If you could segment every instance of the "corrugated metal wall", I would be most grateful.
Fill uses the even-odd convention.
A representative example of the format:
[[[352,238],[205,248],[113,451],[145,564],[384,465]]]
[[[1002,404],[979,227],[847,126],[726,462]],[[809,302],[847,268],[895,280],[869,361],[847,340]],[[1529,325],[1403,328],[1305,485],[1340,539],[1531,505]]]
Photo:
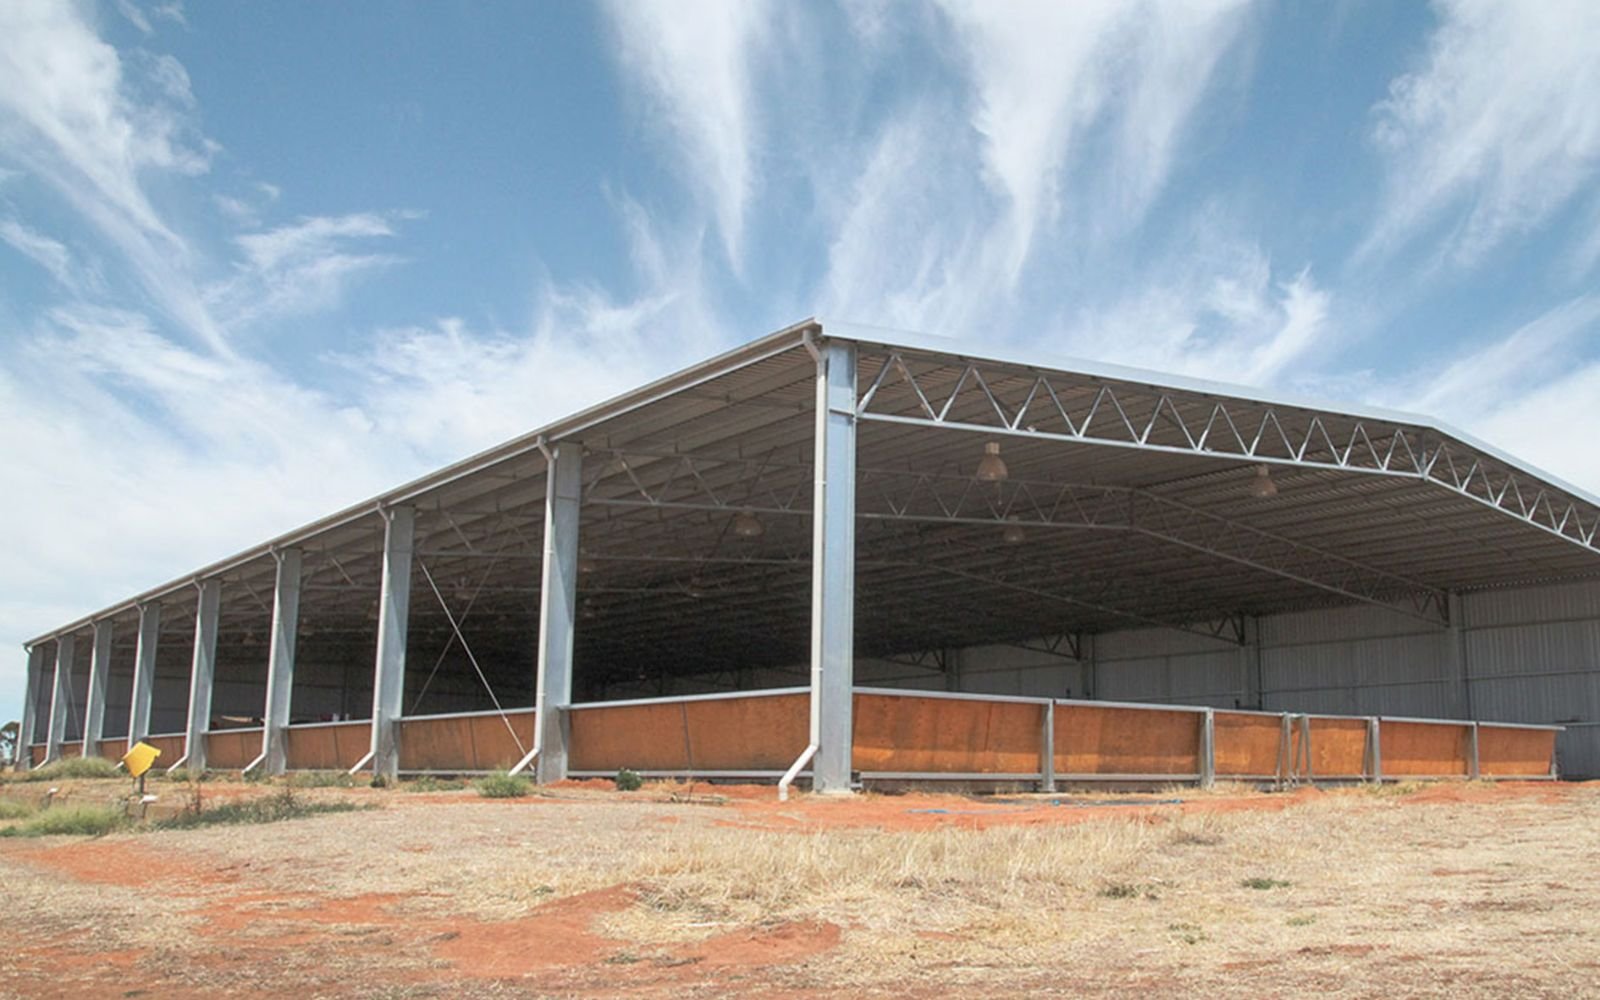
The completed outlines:
[[[1568,725],[1557,746],[1563,773],[1573,777],[1600,777],[1600,580],[1463,595],[1458,633],[1370,605],[1264,617],[1247,623],[1257,645],[1244,647],[1176,630],[1140,629],[1093,636],[1093,665],[1055,654],[1011,646],[984,646],[952,651],[945,670],[931,656],[920,660],[861,659],[856,664],[857,685],[1039,697],[1073,697],[1356,715],[1379,714]],[[747,680],[749,687],[776,687],[809,682],[804,664],[785,669],[755,671]],[[715,689],[683,677],[662,693],[683,694]]]

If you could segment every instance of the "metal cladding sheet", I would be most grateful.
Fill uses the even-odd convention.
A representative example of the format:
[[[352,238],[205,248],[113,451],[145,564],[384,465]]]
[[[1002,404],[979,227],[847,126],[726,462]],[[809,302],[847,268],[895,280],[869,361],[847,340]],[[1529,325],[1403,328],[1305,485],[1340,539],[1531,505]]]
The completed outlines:
[[[1540,777],[1550,774],[1557,733],[1551,730],[1498,727],[1488,724],[1479,724],[1479,749],[1480,775],[1494,777]]]
[[[1277,775],[1279,766],[1283,727],[1281,717],[1219,711],[1214,714],[1214,772],[1217,777]]]
[[[1039,771],[1043,736],[1043,704],[859,694],[854,697],[854,738],[853,769],[861,771],[945,773],[1031,773]]]
[[[518,762],[533,744],[534,712],[530,708],[499,715],[403,719],[400,723],[400,770],[462,772],[506,769]]]
[[[1055,711],[1055,765],[1057,774],[1197,774],[1200,768],[1199,752],[1200,730],[1203,720],[1202,713],[1139,708],[1057,705]]]
[[[588,708],[570,712],[569,767],[574,770],[617,770],[718,771],[785,770],[805,748],[809,737],[809,695],[791,695],[701,700]]]
[[[287,732],[287,767],[292,770],[349,770],[365,756],[371,745],[371,725],[368,719],[344,723],[308,728],[290,728]]]
[[[1459,724],[1440,724],[1395,721],[1384,719],[1380,728],[1382,770],[1385,777],[1410,776],[1464,776],[1468,774],[1468,745],[1470,726]]]

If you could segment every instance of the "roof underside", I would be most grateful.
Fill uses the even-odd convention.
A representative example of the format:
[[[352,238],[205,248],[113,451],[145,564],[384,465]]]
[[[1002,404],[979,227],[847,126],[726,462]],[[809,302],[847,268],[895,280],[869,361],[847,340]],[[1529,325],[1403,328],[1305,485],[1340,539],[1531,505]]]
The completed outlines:
[[[857,637],[861,653],[882,654],[1156,625],[1216,631],[1216,622],[1294,609],[1367,602],[1438,620],[1443,593],[1600,574],[1594,500],[1426,424],[1274,403],[1193,387],[1001,362],[853,337],[858,350]],[[580,441],[585,451],[577,670],[592,677],[715,671],[800,663],[808,646],[815,362],[803,339],[826,334],[804,324],[546,430],[548,440]],[[379,499],[413,504],[418,511],[412,630],[446,634],[454,617],[469,641],[531,648],[538,610],[546,462],[531,435]],[[374,502],[277,541],[305,550],[302,631],[369,636],[376,613],[383,522]],[[266,631],[276,564],[264,546],[211,570],[224,576],[223,641]],[[1010,474],[1002,483],[978,482],[973,473],[988,441],[999,442]],[[193,598],[181,582],[143,596],[174,607]],[[752,539],[731,530],[738,512],[752,512],[765,531]],[[1267,464],[1277,495],[1257,497],[1249,487]],[[109,612],[130,617],[133,601]]]

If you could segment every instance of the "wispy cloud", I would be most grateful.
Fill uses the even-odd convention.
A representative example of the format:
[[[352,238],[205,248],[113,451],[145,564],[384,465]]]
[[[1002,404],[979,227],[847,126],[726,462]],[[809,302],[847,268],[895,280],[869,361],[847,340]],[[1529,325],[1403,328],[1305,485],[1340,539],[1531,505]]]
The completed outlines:
[[[214,311],[233,327],[243,327],[269,316],[280,317],[325,308],[337,302],[340,294],[349,282],[363,273],[398,263],[399,255],[358,250],[376,240],[390,240],[396,235],[394,220],[404,215],[358,213],[334,217],[311,217],[269,230],[242,235],[234,240],[243,255],[230,278],[206,290],[206,296]]]
[[[1494,246],[1544,225],[1561,206],[1593,194],[1600,160],[1600,77],[1600,6],[1587,0],[1551,0],[1534,3],[1500,3],[1489,0],[1450,0],[1434,5],[1439,19],[1420,67],[1392,82],[1388,97],[1376,107],[1372,138],[1386,160],[1387,177],[1379,217],[1361,251],[1364,257],[1385,253],[1420,240],[1437,247],[1440,258],[1462,266],[1479,263]]]
[[[1205,95],[1217,63],[1241,35],[1243,2],[1182,4],[1110,2],[1078,3],[974,2],[970,0],[942,0],[967,63],[975,96],[972,125],[983,137],[983,161],[990,186],[1009,201],[1004,225],[1005,277],[1013,286],[1021,275],[1040,228],[1057,224],[1068,210],[1078,216],[1070,221],[1078,232],[1135,226],[1168,176],[1178,139],[1198,101]],[[1068,169],[1077,174],[1071,181],[1088,195],[1068,200],[1062,189]],[[1111,136],[1090,155],[1087,135],[1097,127]]]
[[[618,66],[635,80],[648,100],[647,125],[664,128],[687,185],[712,208],[728,259],[736,272],[741,266],[746,209],[758,183],[753,161],[760,134],[753,92],[753,71],[771,34],[773,8],[762,0],[671,2],[667,0],[631,0],[609,4],[608,10],[619,43]]]
[[[0,153],[58,193],[120,249],[146,290],[187,330],[215,349],[227,350],[224,335],[207,310],[186,265],[190,255],[188,244],[162,218],[141,180],[145,171],[190,176],[206,171],[215,146],[199,132],[193,117],[194,100],[183,67],[169,57],[142,57],[126,66],[116,50],[98,37],[75,5],[0,3]]]
[[[59,284],[71,288],[78,286],[70,252],[64,244],[33,230],[14,219],[0,219],[0,239],[47,270]]]

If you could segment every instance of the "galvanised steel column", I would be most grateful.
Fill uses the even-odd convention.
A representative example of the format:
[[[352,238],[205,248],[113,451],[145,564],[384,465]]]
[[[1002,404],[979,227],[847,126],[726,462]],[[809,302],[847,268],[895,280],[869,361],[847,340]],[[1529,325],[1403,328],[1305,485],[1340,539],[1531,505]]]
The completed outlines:
[[[825,793],[848,793],[851,786],[853,739],[852,724],[856,437],[856,345],[841,341],[827,341],[820,345],[816,402],[811,665],[812,735],[819,748],[813,762],[813,791]]]
[[[129,747],[149,736],[150,712],[160,625],[160,603],[151,602],[139,605],[139,616],[136,655],[131,689],[128,734]]]
[[[45,759],[46,763],[59,759],[65,735],[71,694],[70,675],[74,652],[75,638],[71,633],[58,636],[54,671],[53,675],[50,714],[47,731]]]
[[[94,623],[92,655],[85,706],[82,755],[86,758],[98,755],[103,729],[108,671],[109,673],[113,623],[108,619]]]
[[[221,579],[209,579],[195,583],[198,593],[184,758],[170,766],[169,770],[184,762],[192,773],[206,770],[206,733],[209,727],[214,683],[216,640],[221,591]]]
[[[371,730],[372,769],[375,776],[390,780],[397,778],[399,758],[398,721],[403,711],[409,602],[411,588],[415,516],[413,507],[384,508],[385,528]]]
[[[277,564],[263,729],[263,768],[268,775],[281,775],[286,769],[286,730],[290,717],[301,583],[302,557],[301,550],[290,548],[273,552]]]
[[[536,690],[535,745],[540,748],[535,771],[538,782],[545,783],[565,779],[567,771],[567,750],[563,711],[571,703],[574,631],[581,500],[581,446],[576,442],[563,442],[548,451],[543,565],[540,598],[539,642]]]
[[[20,723],[14,768],[18,770],[29,770],[32,766],[32,744],[36,742],[38,729],[37,706],[42,687],[45,661],[45,650],[42,644],[27,648],[28,656],[26,687],[26,698]]]

